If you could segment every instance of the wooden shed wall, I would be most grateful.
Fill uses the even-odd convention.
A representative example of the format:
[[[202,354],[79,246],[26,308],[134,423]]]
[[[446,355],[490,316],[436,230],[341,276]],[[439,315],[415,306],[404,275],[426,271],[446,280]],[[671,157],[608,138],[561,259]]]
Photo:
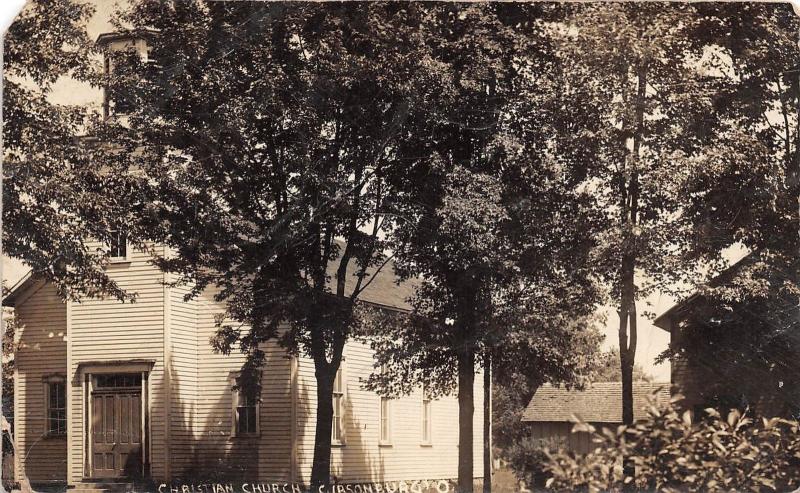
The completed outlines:
[[[542,449],[565,449],[580,454],[586,454],[596,447],[591,441],[590,436],[588,432],[572,432],[575,423],[565,422],[531,422],[530,424],[534,438]],[[599,427],[606,426],[610,427],[616,425],[604,424],[593,424]]]

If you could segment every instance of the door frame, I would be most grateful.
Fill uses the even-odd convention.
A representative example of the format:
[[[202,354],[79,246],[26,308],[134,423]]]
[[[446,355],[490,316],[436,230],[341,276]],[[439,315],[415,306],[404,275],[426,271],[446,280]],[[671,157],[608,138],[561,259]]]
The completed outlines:
[[[84,453],[83,470],[83,477],[87,480],[105,479],[93,476],[92,425],[92,395],[94,391],[94,377],[98,375],[141,373],[141,413],[140,411],[142,444],[141,451],[141,475],[144,479],[150,476],[151,439],[150,406],[150,377],[155,361],[144,361],[140,360],[121,362],[117,361],[103,362],[87,362],[79,365],[79,373],[82,373],[83,399],[83,426],[84,432],[83,449]]]

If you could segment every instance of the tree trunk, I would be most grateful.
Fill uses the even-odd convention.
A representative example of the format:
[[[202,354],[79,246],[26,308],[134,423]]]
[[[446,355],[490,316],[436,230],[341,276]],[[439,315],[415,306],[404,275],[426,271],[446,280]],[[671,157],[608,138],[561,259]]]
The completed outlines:
[[[634,299],[633,270],[631,269],[629,278],[623,279],[624,284],[622,302],[619,312],[620,320],[620,357],[622,388],[622,416],[623,424],[630,425],[634,424],[633,375],[637,338],[637,327],[635,303]],[[635,467],[633,461],[628,457],[623,457],[623,476],[634,478],[635,474]],[[625,486],[625,491],[632,491],[634,482],[632,481]],[[629,330],[624,330],[627,324]]]
[[[459,415],[459,440],[458,463],[458,480],[457,493],[473,493],[474,444],[473,433],[474,403],[474,376],[475,357],[474,350],[467,342],[458,355],[458,393]]]
[[[483,461],[483,493],[491,493],[492,489],[493,457],[492,449],[493,445],[492,440],[492,395],[491,356],[487,355],[484,372],[484,399],[483,432],[484,438]]]
[[[795,152],[794,159],[790,159],[790,163],[787,174],[790,189],[794,197],[789,196],[792,201],[789,205],[792,209],[792,215],[796,220],[792,222],[795,226],[793,233],[795,233],[791,239],[796,245],[800,237],[800,220],[800,188],[800,68],[795,75],[796,92],[797,96],[796,107],[796,116],[798,127],[795,131]]]
[[[618,312],[620,321],[619,328],[620,362],[622,386],[622,416],[623,424],[630,425],[634,423],[633,389],[633,371],[635,359],[637,336],[636,331],[637,327],[634,294],[635,287],[632,267],[633,259],[627,259],[625,263],[623,277],[622,297]]]
[[[624,424],[633,424],[633,369],[637,342],[636,297],[635,274],[639,238],[636,231],[638,224],[638,212],[640,188],[639,179],[639,162],[641,146],[644,136],[644,121],[647,81],[647,61],[639,61],[637,68],[637,89],[635,105],[635,123],[631,155],[631,163],[632,169],[628,170],[629,176],[622,202],[623,226],[625,233],[622,260],[620,272],[621,294],[618,312],[620,323],[619,327],[620,361],[622,376],[622,416]]]
[[[790,186],[797,186],[800,179],[800,131],[796,130],[794,138],[795,142],[795,149],[794,156],[787,156],[790,164],[790,168],[788,173]],[[794,76],[793,84],[797,95],[795,110],[797,122],[800,122],[800,68],[799,66]],[[788,149],[786,154],[790,154]]]
[[[333,364],[315,362],[316,369],[315,374],[317,386],[317,415],[315,429],[315,440],[313,461],[311,477],[311,491],[319,491],[323,487],[322,491],[329,491],[330,480],[333,404],[333,384],[336,372]]]
[[[619,331],[620,359],[622,387],[622,414],[623,424],[630,425],[634,423],[633,380],[633,371],[637,342],[636,297],[635,272],[637,260],[638,244],[638,212],[640,188],[639,179],[639,163],[641,146],[644,136],[644,119],[647,84],[647,61],[640,60],[637,67],[637,90],[635,104],[635,124],[631,154],[631,169],[627,170],[630,175],[623,195],[622,208],[625,234],[620,274],[621,294],[618,312],[620,320]],[[623,457],[623,475],[633,478],[635,474],[635,467],[630,457]],[[634,482],[626,483],[626,490],[633,488]]]
[[[633,398],[633,360],[627,350],[621,352],[622,388],[622,416],[623,424],[632,425],[634,421]]]

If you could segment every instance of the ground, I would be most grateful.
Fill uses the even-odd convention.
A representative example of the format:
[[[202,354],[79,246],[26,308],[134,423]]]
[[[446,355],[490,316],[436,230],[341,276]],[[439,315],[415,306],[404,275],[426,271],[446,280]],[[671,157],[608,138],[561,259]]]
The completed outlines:
[[[520,485],[518,480],[509,469],[502,467],[494,472],[492,484],[492,493],[520,493],[525,491]]]

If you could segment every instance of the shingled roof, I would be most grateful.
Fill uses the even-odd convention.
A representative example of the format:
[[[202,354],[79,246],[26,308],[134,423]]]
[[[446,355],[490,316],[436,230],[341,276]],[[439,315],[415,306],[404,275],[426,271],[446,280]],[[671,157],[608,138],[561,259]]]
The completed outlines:
[[[522,422],[575,422],[577,418],[588,423],[622,423],[622,389],[621,382],[597,382],[582,391],[556,387],[546,384],[537,390],[524,412]],[[634,419],[639,420],[646,416],[649,403],[648,399],[656,392],[656,403],[667,405],[670,398],[668,383],[635,382],[633,390],[634,396]]]
[[[359,296],[360,300],[384,307],[408,311],[412,310],[408,300],[413,294],[419,281],[415,279],[400,281],[395,274],[393,261],[389,260],[376,275],[376,268],[368,268],[364,284],[369,283]],[[357,281],[356,273],[359,269],[352,260],[348,266],[345,287],[346,295],[350,295]],[[335,275],[338,262],[331,262],[328,267],[328,274],[330,278],[331,290],[335,290],[336,279]]]

